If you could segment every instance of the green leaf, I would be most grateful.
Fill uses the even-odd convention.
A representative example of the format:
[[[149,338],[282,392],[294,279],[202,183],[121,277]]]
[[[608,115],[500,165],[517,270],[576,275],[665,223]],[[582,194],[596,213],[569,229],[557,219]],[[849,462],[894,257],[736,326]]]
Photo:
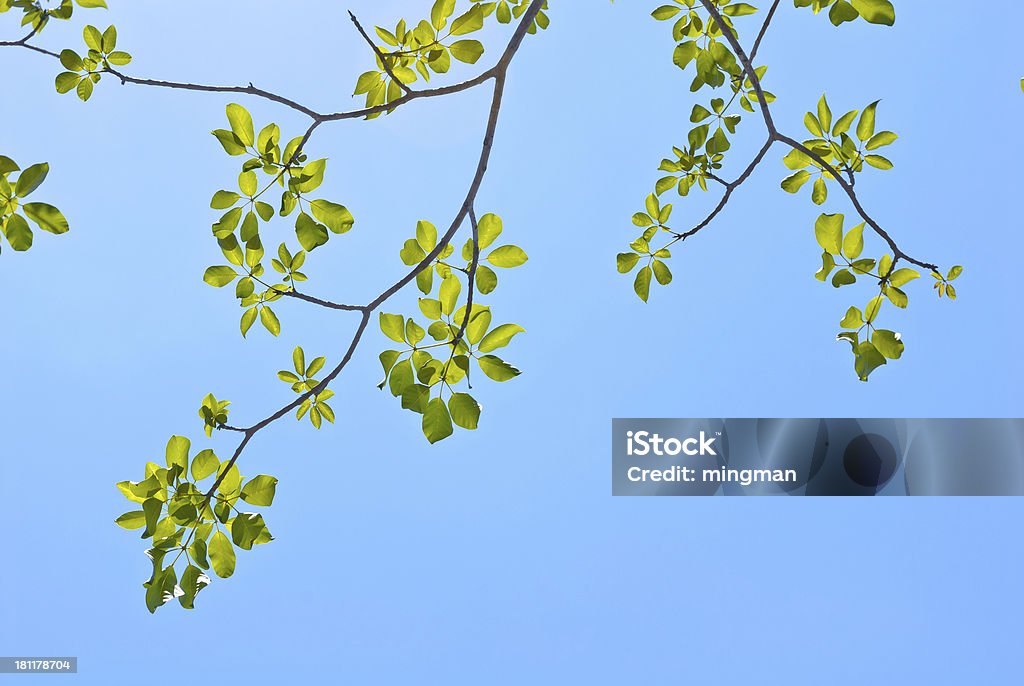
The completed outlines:
[[[21,207],[28,218],[38,225],[41,229],[53,234],[65,234],[69,229],[68,222],[61,212],[54,206],[44,203],[27,203]]]
[[[894,25],[896,17],[894,8],[892,4],[889,0],[851,0],[854,7],[864,19],[870,23],[890,26]]]
[[[855,369],[857,374],[861,381],[867,381],[870,374],[877,368],[886,364],[886,359],[871,342],[863,342],[857,346],[855,353]]]
[[[948,281],[952,281],[958,278],[963,272],[963,267],[958,265],[951,268],[948,273],[946,279]]]
[[[218,140],[224,149],[229,155],[236,156],[244,154],[247,150],[241,140],[231,131],[219,129],[211,132]]]
[[[449,46],[452,56],[459,61],[470,64],[475,64],[484,53],[484,46],[480,41],[474,40],[459,40]]]
[[[806,183],[811,177],[811,173],[806,170],[800,170],[783,180],[781,185],[782,189],[789,193],[797,193]]]
[[[491,352],[508,345],[516,334],[525,332],[525,329],[518,325],[514,324],[504,324],[493,329],[482,339],[478,348],[480,352]]]
[[[26,220],[19,215],[15,214],[8,217],[6,221],[3,225],[3,232],[11,246],[16,251],[26,251],[31,248],[33,241],[33,234]]]
[[[864,324],[863,316],[861,310],[856,307],[850,307],[843,319],[840,322],[840,326],[846,329],[856,330],[861,328]]]
[[[812,202],[817,205],[822,205],[827,201],[828,193],[828,189],[827,184],[823,177],[820,177],[814,181],[812,192]]]
[[[856,283],[856,277],[847,269],[841,269],[835,273],[832,279],[832,285],[837,288]]]
[[[328,231],[326,227],[318,223],[311,217],[303,212],[296,217],[295,232],[299,242],[306,251],[312,251],[318,247],[327,243],[329,239]]]
[[[279,319],[269,306],[263,306],[259,313],[261,322],[270,333],[276,337],[280,334],[281,329]]]
[[[433,224],[427,221],[422,220],[417,222],[416,231],[416,241],[424,252],[424,256],[435,248],[437,244],[437,229]]]
[[[638,271],[634,284],[634,290],[641,300],[648,302],[650,291],[650,287],[653,274],[653,269],[649,266],[645,266]]]
[[[857,136],[862,141],[868,141],[874,136],[875,130],[876,113],[877,107],[880,101],[875,101],[864,110],[859,121],[857,129]]]
[[[211,201],[211,208],[221,210],[233,207],[241,197],[238,193],[222,190],[215,193]]]
[[[241,499],[252,505],[259,506],[271,506],[276,492],[276,487],[278,480],[274,477],[266,475],[259,475],[249,480],[243,487],[241,491]]]
[[[296,185],[297,190],[303,193],[307,193],[316,189],[322,184],[325,173],[327,161],[325,158],[308,163],[303,167],[298,181]]]
[[[65,94],[75,89],[81,79],[80,75],[74,72],[66,71],[66,72],[59,73],[55,79],[55,87],[58,93]]]
[[[906,293],[900,289],[895,287],[889,287],[885,289],[885,296],[896,306],[904,310],[908,305],[909,299]]]
[[[782,161],[789,170],[798,170],[807,167],[812,161],[810,157],[800,150],[793,149],[785,155]]]
[[[423,414],[422,425],[422,431],[431,444],[437,443],[453,434],[452,418],[447,407],[441,398],[433,398],[428,404]]]
[[[526,263],[529,260],[527,254],[519,247],[512,245],[508,245],[497,248],[489,254],[487,260],[495,266],[502,268],[514,268]]]
[[[891,170],[894,166],[892,162],[883,156],[879,155],[867,155],[864,159],[870,166],[883,170]]]
[[[443,29],[447,23],[447,19],[453,14],[457,0],[436,0],[431,11],[431,21],[435,30],[439,31]]]
[[[478,424],[481,411],[481,407],[473,397],[465,393],[454,393],[447,404],[452,418],[457,426],[469,430],[474,430],[478,428]]]
[[[170,468],[176,465],[180,467],[179,474],[186,474],[188,469],[190,443],[189,439],[179,436],[172,436],[167,444],[165,453],[166,461],[166,466]]]
[[[864,312],[864,318],[867,324],[872,324],[877,317],[885,298],[880,295],[870,300]]]
[[[108,61],[115,66],[124,66],[130,63],[133,59],[131,55],[124,51],[112,51],[107,57]]]
[[[823,267],[815,274],[815,278],[820,281],[824,282],[835,267],[836,265],[834,257],[827,251],[822,254]]]
[[[494,271],[485,265],[478,265],[475,279],[477,290],[483,295],[488,295],[496,289],[498,281],[497,276]]]
[[[215,573],[222,578],[228,578],[234,573],[236,561],[234,549],[231,542],[224,533],[220,531],[216,531],[210,541],[208,548],[209,557]]]
[[[143,539],[153,535],[157,528],[158,522],[163,509],[163,502],[155,498],[149,497],[143,503],[143,507],[145,522],[145,530],[143,534]]]
[[[488,355],[478,358],[478,363],[484,374],[494,381],[502,382],[507,381],[520,375],[521,371],[497,357],[492,355]]]
[[[638,254],[630,252],[628,253],[620,253],[617,257],[617,268],[619,273],[625,274],[631,272],[638,262],[640,258]]]
[[[456,307],[461,290],[461,283],[457,277],[453,275],[443,279],[439,290],[439,299],[441,303],[444,314],[452,314]]]
[[[206,271],[203,278],[206,283],[214,287],[221,288],[233,282],[238,275],[232,267],[228,266],[211,266]]]
[[[839,26],[844,23],[856,20],[859,14],[855,8],[846,0],[838,0],[832,7],[829,13],[830,20],[835,26]]]
[[[849,260],[855,260],[862,254],[864,246],[863,233],[866,224],[863,223],[851,229],[846,235],[843,241],[843,255]]]
[[[667,285],[671,283],[673,276],[670,269],[665,262],[655,258],[652,265],[654,275],[659,284],[663,285]]]
[[[41,163],[30,166],[21,173],[15,187],[15,195],[22,198],[27,196],[39,187],[48,175],[49,167],[48,163]]]
[[[757,12],[757,8],[749,4],[740,2],[741,3],[733,3],[724,7],[722,11],[726,16],[747,16]]]
[[[94,90],[94,82],[89,78],[84,78],[79,81],[76,91],[77,95],[83,102],[89,100]]]
[[[226,113],[232,131],[243,146],[252,146],[255,142],[255,135],[253,121],[249,112],[243,106],[233,103],[226,106]]]
[[[220,465],[220,461],[212,450],[206,449],[197,454],[192,460],[191,471],[193,480],[197,482],[207,478],[218,471]]]
[[[59,56],[59,60],[66,69],[72,72],[80,72],[84,70],[84,64],[82,59],[75,51],[68,49],[63,49]]]
[[[478,230],[479,248],[482,250],[490,246],[502,232],[503,228],[503,224],[502,220],[499,216],[492,213],[488,213],[480,218],[478,224]]]
[[[131,530],[142,528],[146,525],[146,518],[145,513],[141,510],[125,513],[116,519],[115,523],[119,526],[126,529]]]
[[[880,353],[886,358],[892,360],[900,359],[905,349],[905,346],[899,334],[892,331],[879,329],[874,331],[871,342]]]
[[[859,110],[853,110],[848,112],[838,119],[832,131],[833,137],[838,138],[843,134],[847,133],[859,113]]]
[[[897,134],[889,131],[884,131],[875,135],[867,142],[866,147],[867,150],[874,150],[891,144],[897,140],[898,138]]]
[[[818,121],[821,127],[821,134],[823,135],[832,128],[832,112],[827,102],[827,98],[824,94],[820,99],[817,107],[818,113]]]
[[[343,234],[350,230],[354,224],[354,218],[350,211],[344,206],[324,200],[314,200],[310,204],[314,217],[325,225],[333,232],[337,234]]]
[[[900,287],[916,279],[920,278],[920,273],[913,269],[909,268],[904,268],[894,271],[889,277],[889,283],[894,287]]]
[[[479,30],[483,27],[484,19],[484,14],[481,5],[474,5],[471,9],[454,20],[451,25],[450,34],[454,36],[464,35]]]
[[[843,214],[821,214],[816,222],[815,229],[815,234],[818,244],[827,252],[833,255],[839,255],[842,249],[843,235],[843,225],[845,218]]]
[[[402,315],[381,313],[379,316],[380,328],[385,335],[392,340],[401,343],[405,343],[404,333],[405,327],[404,322],[406,321]]]
[[[678,6],[668,5],[662,5],[652,11],[651,16],[655,19],[661,21],[673,18],[675,16],[683,9]]]
[[[243,337],[245,337],[257,318],[258,312],[256,307],[251,307],[244,312],[240,320],[240,329]]]

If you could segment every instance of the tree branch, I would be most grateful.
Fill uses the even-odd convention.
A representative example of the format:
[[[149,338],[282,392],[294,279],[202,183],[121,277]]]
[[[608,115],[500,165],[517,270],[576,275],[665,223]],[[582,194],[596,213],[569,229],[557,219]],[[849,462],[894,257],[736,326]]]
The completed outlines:
[[[743,172],[735,181],[726,184],[726,191],[721,200],[714,210],[699,224],[685,233],[675,235],[675,239],[669,243],[666,247],[682,241],[696,234],[708,226],[724,209],[728,203],[734,191],[746,181],[763,160],[769,150],[776,141],[770,136],[757,155]]]
[[[852,183],[843,178],[840,172],[820,156],[796,140],[779,132],[775,125],[759,79],[756,73],[751,59],[745,52],[734,31],[730,29],[712,0],[699,0],[719,27],[731,46],[753,86],[757,95],[759,107],[769,132],[769,147],[772,142],[777,141],[785,144],[807,156],[833,177],[844,191],[863,220],[887,243],[894,254],[894,260],[902,259],[929,270],[938,270],[936,265],[913,258],[899,248],[892,236],[879,225],[863,208]],[[756,51],[764,34],[779,3],[775,2],[770,11],[755,46]],[[712,219],[723,207],[723,203],[713,212]],[[761,158],[767,152],[766,148],[761,151]],[[695,230],[699,230],[708,224],[704,223]],[[754,170],[751,166],[746,174]],[[731,193],[727,191],[726,200]]]
[[[478,222],[472,205],[469,211],[469,215],[472,231],[473,248],[472,259],[468,272],[468,290],[466,312],[457,334],[451,342],[452,354],[456,351],[459,344],[463,339],[471,317],[475,290],[475,277],[478,269],[480,256]]]
[[[205,496],[205,503],[209,503],[229,470],[234,466],[248,444],[257,433],[325,390],[350,362],[365,332],[372,314],[385,302],[407,285],[425,268],[429,266],[450,243],[465,220],[471,214],[488,167],[500,114],[507,72],[529,28],[545,0],[533,0],[524,14],[505,51],[495,66],[485,74],[494,79],[494,90],[476,171],[463,202],[449,228],[430,252],[402,278],[363,307],[336,306],[331,309],[349,309],[361,312],[359,324],[340,363],[315,387],[259,422],[243,431],[243,437],[231,458]],[[295,296],[329,306],[333,304],[306,296]],[[411,99],[421,95],[424,91],[417,91],[405,97]],[[478,261],[478,249],[474,261]]]

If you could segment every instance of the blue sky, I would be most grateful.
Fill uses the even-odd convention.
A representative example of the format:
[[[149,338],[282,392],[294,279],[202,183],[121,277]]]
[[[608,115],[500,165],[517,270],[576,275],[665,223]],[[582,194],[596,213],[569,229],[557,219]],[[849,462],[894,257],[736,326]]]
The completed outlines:
[[[257,684],[289,674],[335,673],[350,683],[668,683],[711,678],[723,683],[1014,682],[1022,565],[1019,500],[612,499],[608,474],[610,418],[626,416],[1021,416],[1017,271],[1022,245],[1019,199],[1024,62],[1016,49],[1024,7],[993,2],[978,53],[959,49],[965,20],[961,4],[900,2],[896,28],[842,27],[785,4],[761,51],[780,127],[800,137],[802,116],[826,90],[835,111],[881,99],[879,123],[900,133],[891,173],[867,173],[857,186],[867,207],[916,256],[966,267],[957,304],[934,300],[926,282],[911,290],[911,309],[888,315],[909,346],[905,358],[860,384],[834,332],[847,306],[867,301],[813,281],[819,255],[811,231],[818,208],[777,188],[786,173],[777,148],[712,227],[674,254],[675,283],[642,305],[613,259],[634,236],[629,221],[657,177],[656,164],[688,130],[689,80],[672,65],[670,28],[647,16],[656,3],[553,3],[551,31],[527,42],[513,69],[492,163],[477,209],[505,217],[505,236],[530,252],[529,265],[504,277],[490,303],[500,319],[527,327],[505,356],[526,372],[512,383],[481,385],[482,428],[429,448],[414,418],[376,388],[384,337],[373,331],[336,387],[338,425],[318,433],[287,419],[260,434],[243,457],[242,471],[279,476],[278,498],[266,516],[277,541],[240,557],[236,576],[204,590],[195,613],[168,606],[150,617],[143,604],[144,544],[111,523],[127,506],[112,484],[138,477],[174,432],[202,441],[195,408],[208,391],[229,399],[239,424],[253,422],[289,400],[276,376],[296,344],[336,361],[355,319],[295,304],[280,307],[284,333],[240,339],[232,296],[202,284],[203,269],[222,260],[209,234],[209,196],[238,172],[207,131],[224,125],[226,97],[101,84],[89,104],[53,92],[54,62],[24,51],[5,50],[4,132],[0,152],[24,164],[49,160],[53,171],[40,192],[73,219],[71,234],[40,237],[29,254],[0,254],[5,340],[0,425],[0,502],[8,552],[1,576],[0,653],[79,655],[81,683],[176,683],[189,674],[228,675]],[[325,192],[355,212],[358,227],[309,258],[310,293],[353,301],[366,300],[403,273],[397,252],[420,218],[447,225],[461,200],[478,152],[488,94],[478,91],[407,107],[387,119],[324,126],[309,151],[331,158]],[[371,61],[343,12],[348,6],[370,25],[428,13],[430,2],[354,1],[292,4],[114,3],[111,13],[82,13],[93,24],[116,23],[134,75],[218,83],[256,83],[322,109],[350,108],[352,83]],[[300,134],[303,120],[266,103],[245,101],[256,117]],[[80,24],[49,27],[40,43],[55,49],[80,44]],[[761,126],[749,116],[733,160],[761,144]],[[714,197],[677,201],[676,217],[702,217]],[[417,294],[410,288],[385,309],[414,313]],[[3,37],[18,36],[11,14],[3,16]],[[488,61],[505,40],[492,33]],[[227,454],[232,442],[219,436],[212,446]],[[851,212],[837,196],[827,210]]]

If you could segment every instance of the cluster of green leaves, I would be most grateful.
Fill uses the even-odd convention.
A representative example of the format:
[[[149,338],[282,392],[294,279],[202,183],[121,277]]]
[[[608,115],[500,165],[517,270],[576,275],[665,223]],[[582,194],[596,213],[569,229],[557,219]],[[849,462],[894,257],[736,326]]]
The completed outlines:
[[[895,23],[895,8],[889,0],[794,0],[794,5],[799,8],[810,7],[816,14],[827,8],[831,8],[829,12],[829,17],[832,23],[836,26],[862,18],[870,23],[891,26]]]
[[[82,30],[87,49],[84,57],[72,49],[65,49],[59,54],[60,61],[66,70],[57,75],[55,82],[56,90],[62,94],[75,90],[81,100],[87,101],[93,93],[95,84],[101,80],[102,73],[111,71],[112,66],[122,66],[130,63],[133,57],[127,52],[116,50],[117,34],[116,28],[111,25],[102,33],[94,26],[88,25]]]
[[[305,361],[305,351],[300,347],[296,347],[293,352],[293,362],[294,372],[285,370],[279,371],[277,375],[280,380],[290,384],[292,391],[297,394],[307,396],[300,405],[296,413],[296,418],[301,421],[307,414],[314,428],[320,429],[323,419],[332,423],[336,420],[334,411],[326,401],[332,398],[336,394],[327,387],[314,394],[312,392],[320,386],[321,382],[314,377],[322,370],[326,362],[326,358],[321,356],[314,359],[307,365]]]
[[[680,197],[688,196],[693,187],[707,192],[710,182],[725,183],[716,175],[723,165],[742,117],[738,109],[753,113],[760,102],[752,79],[746,77],[723,32],[723,28],[699,10],[697,0],[673,0],[674,4],[661,5],[651,13],[657,21],[673,21],[672,34],[677,44],[673,54],[673,61],[681,70],[696,69],[690,90],[696,92],[706,87],[716,89],[728,85],[732,93],[729,98],[713,97],[707,105],[694,104],[688,121],[694,125],[688,132],[686,146],[673,146],[673,157],[662,160],[658,170],[667,173],[656,181],[653,192],[645,201],[645,211],[634,214],[632,223],[643,231],[630,245],[632,252],[618,254],[617,266],[620,273],[627,274],[640,265],[634,281],[634,290],[643,301],[648,301],[652,280],[665,286],[672,281],[672,273],[665,261],[671,257],[670,245],[678,241],[680,237],[665,225],[672,210],[672,204],[661,205],[659,197],[674,188]],[[748,3],[725,1],[718,2],[727,30],[735,30],[731,18],[753,15],[757,10]],[[662,230],[672,235],[663,246],[652,247],[651,243]],[[774,94],[762,90],[765,103],[774,102]],[[756,72],[759,79],[764,77],[768,67],[757,67]]]
[[[280,127],[273,123],[266,125],[257,135],[251,114],[241,105],[229,104],[226,111],[230,129],[219,129],[212,132],[229,156],[246,156],[237,181],[238,190],[218,190],[211,199],[211,208],[225,212],[212,227],[212,231],[229,265],[211,266],[205,272],[204,279],[209,285],[220,288],[236,282],[235,295],[244,311],[239,325],[244,337],[258,318],[266,329],[276,337],[281,331],[279,318],[269,305],[308,277],[298,270],[304,265],[307,253],[327,243],[331,234],[344,234],[354,226],[354,218],[346,206],[324,199],[314,199],[308,196],[322,186],[327,166],[327,159],[308,160],[302,148],[303,136],[296,137],[282,147]],[[261,222],[269,223],[277,214],[283,218],[295,214],[294,233],[302,249],[293,253],[284,242],[279,245],[276,259],[272,259],[272,268],[282,276],[281,283],[271,284],[263,279],[267,272],[263,264],[265,252],[261,235]],[[275,186],[283,189],[278,210],[262,199]]]
[[[365,72],[357,79],[354,95],[365,95],[366,108],[393,103],[403,95],[402,85],[409,86],[421,79],[429,83],[432,73],[445,74],[450,70],[453,60],[474,65],[486,51],[480,40],[465,37],[483,29],[487,18],[493,14],[500,23],[507,24],[524,13],[529,5],[529,0],[501,0],[497,2],[473,2],[467,9],[456,16],[457,0],[435,0],[429,17],[414,24],[404,19],[400,20],[393,29],[375,26],[377,35],[383,43],[379,48],[381,55],[377,56],[375,69]],[[529,32],[534,34],[538,28],[546,29],[550,20],[542,10],[531,25]],[[375,118],[379,113],[367,117]]]
[[[729,82],[734,93],[734,97],[746,111],[752,112],[759,101],[751,83],[743,77],[743,70],[717,22],[699,12],[697,0],[673,0],[674,5],[663,5],[652,11],[652,16],[659,21],[675,20],[672,30],[673,39],[678,43],[673,53],[673,63],[682,70],[686,70],[692,62],[695,67],[695,75],[690,87],[693,93],[705,87],[718,88]],[[746,3],[717,0],[726,28],[735,31],[732,18],[752,15],[757,12],[756,8]],[[766,102],[772,102],[775,98],[766,92],[765,96]]]
[[[706,191],[711,180],[731,190],[735,187],[717,176],[741,116],[730,112],[735,103],[748,112],[775,99],[767,90],[760,101],[751,76],[740,66],[723,31],[736,31],[731,18],[753,15],[757,10],[751,5],[723,0],[712,0],[721,13],[721,27],[697,0],[672,0],[674,4],[661,5],[651,13],[657,21],[673,21],[674,63],[682,69],[695,67],[691,91],[731,85],[732,98],[713,98],[709,108],[699,103],[692,107],[687,146],[673,148],[675,158],[663,160],[659,170],[670,173],[656,182],[654,192],[646,198],[645,211],[634,214],[631,222],[643,233],[629,244],[631,251],[617,254],[617,270],[625,275],[637,270],[633,290],[646,303],[653,280],[664,286],[672,281],[672,273],[665,261],[673,256],[668,248],[704,227],[717,215],[718,209],[702,224],[684,234],[667,226],[673,207],[658,198],[673,187],[683,197],[695,186]],[[858,377],[865,381],[875,369],[901,356],[905,347],[899,334],[875,326],[884,302],[906,309],[909,299],[902,287],[921,276],[914,268],[896,268],[903,254],[896,252],[877,259],[863,257],[865,223],[844,231],[842,214],[822,214],[816,224],[816,238],[823,251],[821,268],[815,277],[838,288],[854,285],[862,277],[875,279],[880,289],[863,310],[852,306],[842,320],[840,338],[851,343]],[[876,151],[894,143],[898,137],[891,130],[876,131],[877,102],[835,118],[825,95],[821,96],[816,111],[805,114],[804,123],[812,137],[790,151],[782,161],[793,173],[780,184],[785,191],[795,194],[813,179],[811,198],[817,206],[828,202],[830,180],[850,188],[866,166],[884,170],[893,169],[893,162]],[[894,7],[888,0],[794,0],[795,7],[811,7],[815,13],[830,7],[831,20],[837,25],[861,17],[870,23],[892,25],[895,21]],[[957,297],[952,281],[963,272],[959,265],[944,275],[932,272],[939,296]],[[763,79],[767,67],[752,65],[758,83]],[[653,247],[654,239],[667,232],[666,242]],[[768,144],[782,139],[774,131]]]
[[[206,572],[212,568],[217,577],[228,578],[233,574],[236,566],[236,548],[251,550],[254,545],[269,543],[273,538],[261,514],[240,511],[240,502],[259,507],[271,506],[276,493],[277,478],[261,475],[245,480],[235,465],[220,460],[212,450],[202,449],[190,457],[191,443],[186,437],[174,436],[168,442],[165,453],[165,468],[153,462],[147,463],[143,480],[139,482],[123,481],[116,486],[130,502],[141,505],[141,509],[126,512],[115,520],[118,525],[129,530],[142,530],[141,539],[151,539],[152,545],[146,552],[153,565],[152,575],[144,584],[146,605],[150,612],[175,599],[186,609],[192,609],[198,593],[212,582]]]
[[[107,8],[105,0],[73,0],[61,0],[57,6],[51,6],[52,3],[39,0],[0,0],[0,13],[4,13],[13,8],[23,11],[21,26],[30,25],[37,33],[42,30],[50,19],[65,20],[71,19],[73,15],[75,4],[84,8]]]
[[[833,122],[833,114],[824,94],[817,105],[817,114],[807,111],[804,121],[807,130],[816,137],[803,141],[803,145],[827,163],[833,170],[852,177],[863,170],[865,164],[881,170],[891,170],[894,165],[887,157],[871,152],[894,143],[899,136],[891,131],[876,132],[876,114],[878,101],[871,103],[863,111],[853,110],[846,113]],[[784,191],[796,194],[810,179],[815,178],[812,188],[812,201],[818,205],[824,204],[828,197],[828,181],[835,181],[831,172],[817,160],[798,149],[793,149],[783,159],[785,166],[795,172],[781,183]],[[856,141],[848,132],[856,121]]]
[[[422,430],[429,442],[435,443],[452,435],[456,426],[469,430],[477,429],[482,406],[466,391],[471,390],[472,360],[484,375],[497,382],[505,382],[521,374],[520,370],[492,353],[510,344],[514,336],[525,331],[520,325],[508,323],[492,327],[492,311],[475,297],[471,307],[460,297],[474,287],[476,296],[486,296],[496,290],[498,278],[491,266],[504,269],[517,267],[527,263],[528,255],[516,245],[505,245],[488,250],[502,232],[504,224],[498,215],[488,214],[479,219],[477,246],[471,237],[460,251],[463,264],[453,264],[454,247],[447,245],[417,275],[417,286],[425,297],[419,299],[419,309],[428,322],[425,326],[401,314],[380,313],[380,329],[390,340],[403,345],[403,349],[383,351],[379,356],[385,376],[378,388],[388,387],[393,396],[401,399],[402,408],[422,415]],[[415,237],[407,241],[400,253],[403,263],[410,267],[420,265],[437,246],[438,234],[433,224],[422,220],[417,224]],[[479,263],[473,273],[474,255]]]
[[[815,240],[823,250],[822,257],[823,266],[814,277],[825,283],[831,275],[831,283],[837,289],[856,284],[859,278],[867,277],[878,285],[879,293],[870,299],[863,309],[852,305],[840,322],[842,330],[836,339],[850,343],[854,358],[855,371],[862,381],[867,381],[870,374],[879,367],[902,357],[905,345],[901,335],[891,330],[877,328],[878,319],[886,301],[902,310],[908,308],[909,298],[903,287],[922,276],[917,270],[909,267],[898,268],[898,259],[887,253],[876,259],[863,257],[865,224],[861,223],[848,230],[844,230],[845,218],[843,214],[822,214],[815,223]],[[962,274],[963,268],[955,265],[945,276],[932,271],[940,296],[945,295],[955,299],[956,291],[951,282]]]
[[[651,193],[646,200],[646,211],[634,214],[632,221],[635,226],[643,229],[643,234],[630,244],[631,252],[620,253],[617,257],[617,268],[620,274],[629,274],[644,260],[643,266],[638,270],[634,282],[634,291],[646,303],[649,298],[652,278],[662,285],[667,285],[672,282],[673,274],[664,260],[671,258],[671,251],[666,247],[652,249],[651,242],[661,231],[675,233],[667,225],[673,209],[671,204],[662,205],[656,193]]]
[[[49,171],[49,166],[45,163],[35,164],[23,170],[10,158],[0,154],[0,230],[12,249],[16,251],[26,251],[32,246],[34,237],[28,219],[43,230],[55,234],[63,234],[69,230],[69,225],[63,214],[55,207],[46,203],[36,202],[22,203],[23,199],[35,191],[44,181]]]
[[[208,394],[203,400],[198,413],[204,424],[204,429],[207,437],[212,436],[213,430],[218,429],[227,424],[228,418],[230,411],[228,408],[231,402],[218,400],[213,394]]]

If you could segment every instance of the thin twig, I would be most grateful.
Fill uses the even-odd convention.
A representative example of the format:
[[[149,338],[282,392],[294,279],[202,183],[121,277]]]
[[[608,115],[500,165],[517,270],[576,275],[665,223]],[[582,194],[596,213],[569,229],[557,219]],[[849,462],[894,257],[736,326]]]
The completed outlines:
[[[352,11],[347,12],[358,31],[368,44],[376,55],[387,75],[407,94],[411,93],[412,89],[399,79],[392,70],[392,66],[387,62],[387,57],[369,36],[362,26]]]

